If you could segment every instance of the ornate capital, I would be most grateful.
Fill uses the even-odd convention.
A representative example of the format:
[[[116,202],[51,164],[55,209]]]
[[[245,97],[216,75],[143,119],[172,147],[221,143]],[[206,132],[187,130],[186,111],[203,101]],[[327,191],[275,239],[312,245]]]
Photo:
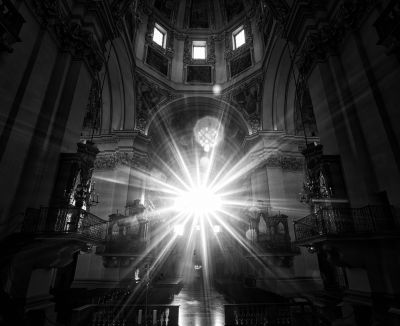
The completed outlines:
[[[369,10],[375,6],[377,1],[375,0],[348,0],[342,2],[334,17],[324,26],[309,34],[303,43],[300,53],[300,58],[297,63],[299,71],[302,75],[307,76],[310,74],[316,63],[325,61],[329,54],[336,54],[338,47],[349,32],[359,27],[360,24]]]

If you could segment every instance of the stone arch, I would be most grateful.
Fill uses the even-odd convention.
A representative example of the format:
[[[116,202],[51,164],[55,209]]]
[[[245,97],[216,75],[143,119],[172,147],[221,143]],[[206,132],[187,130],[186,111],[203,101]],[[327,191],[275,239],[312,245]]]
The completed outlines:
[[[252,131],[250,124],[245,120],[241,112],[236,108],[232,105],[222,100],[216,99],[211,97],[203,96],[193,96],[189,97],[176,99],[164,105],[160,106],[158,110],[151,116],[148,122],[145,130],[145,134],[148,135],[151,128],[157,121],[157,117],[167,117],[172,114],[185,110],[189,106],[194,106],[208,110],[212,113],[218,113],[222,115],[226,114],[226,115],[230,117],[244,130],[246,130],[247,135],[250,135]]]

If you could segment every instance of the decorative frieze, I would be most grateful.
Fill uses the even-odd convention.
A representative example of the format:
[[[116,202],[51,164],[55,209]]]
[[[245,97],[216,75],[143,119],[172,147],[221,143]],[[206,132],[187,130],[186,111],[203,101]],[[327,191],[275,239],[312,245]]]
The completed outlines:
[[[125,166],[133,168],[138,168],[143,170],[147,170],[149,166],[149,160],[146,154],[131,152],[115,152],[111,153],[102,153],[98,155],[94,164],[94,169],[102,169],[104,170],[113,169],[120,166]]]
[[[271,155],[271,152],[266,150],[262,150],[251,154],[251,156],[254,160],[256,158],[260,160],[261,164],[269,168],[281,168],[285,170],[299,171],[303,171],[304,167],[304,158],[300,157],[293,156],[275,155]]]

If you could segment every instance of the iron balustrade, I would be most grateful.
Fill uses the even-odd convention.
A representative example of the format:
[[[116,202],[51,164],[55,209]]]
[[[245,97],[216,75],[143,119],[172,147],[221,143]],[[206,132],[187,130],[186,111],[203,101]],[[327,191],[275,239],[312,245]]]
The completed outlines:
[[[35,209],[31,208],[27,209],[21,231],[22,233],[35,234],[44,234],[48,235],[63,234],[81,235],[87,238],[100,241],[105,240],[107,231],[108,223],[95,215],[80,208],[69,207],[65,208],[51,207],[42,207],[39,209]]]
[[[258,326],[265,326],[263,325],[273,326],[277,325],[281,326],[302,325],[306,326],[317,325],[314,315],[315,315],[313,308],[309,303],[303,302],[305,303],[283,303],[237,304],[233,304],[225,305],[225,326],[237,326],[241,325]]]
[[[72,326],[90,325],[93,326],[113,326],[117,325],[146,326],[178,326],[179,310],[179,306],[165,305],[111,305],[87,305],[73,310],[72,315]]]
[[[316,212],[294,222],[294,228],[296,241],[311,239],[319,236],[336,235],[371,234],[382,232],[391,232],[400,229],[396,218],[397,212],[392,206],[366,206],[361,208],[331,207],[323,208]]]

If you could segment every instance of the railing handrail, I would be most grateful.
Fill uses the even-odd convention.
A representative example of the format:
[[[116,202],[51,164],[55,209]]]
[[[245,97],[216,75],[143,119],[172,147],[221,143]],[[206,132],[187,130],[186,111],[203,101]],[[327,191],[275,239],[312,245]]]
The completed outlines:
[[[82,208],[72,207],[51,207],[41,207],[37,209],[28,208],[25,214],[25,218],[21,229],[21,233],[38,234],[63,234],[82,235],[90,238],[102,240],[106,238],[108,222]]]
[[[306,216],[297,220],[293,221],[296,240],[300,240],[310,238],[311,234],[303,234],[308,232],[305,228],[315,231],[313,235],[317,234],[322,235],[332,234],[336,235],[348,233],[353,233],[360,234],[367,233],[369,234],[379,232],[391,232],[400,230],[400,226],[396,220],[396,207],[389,205],[367,205],[359,208],[345,207],[322,207],[315,213]]]

